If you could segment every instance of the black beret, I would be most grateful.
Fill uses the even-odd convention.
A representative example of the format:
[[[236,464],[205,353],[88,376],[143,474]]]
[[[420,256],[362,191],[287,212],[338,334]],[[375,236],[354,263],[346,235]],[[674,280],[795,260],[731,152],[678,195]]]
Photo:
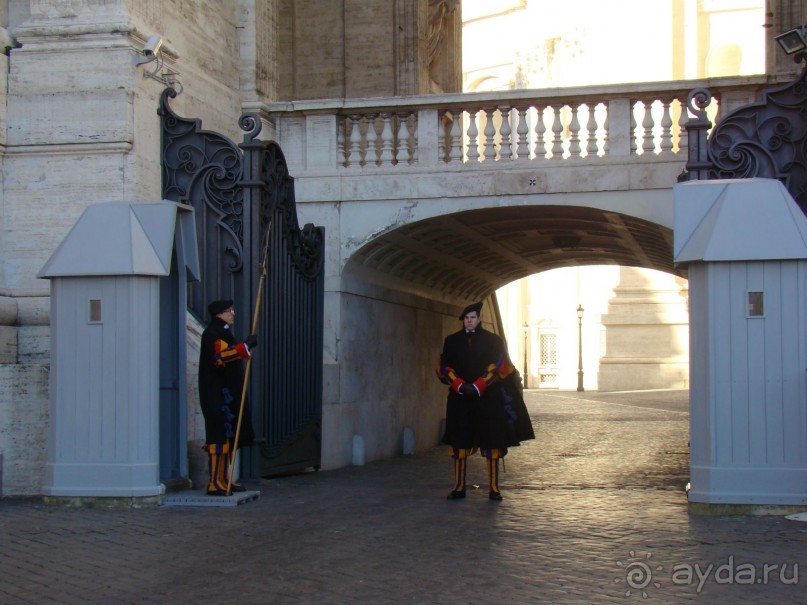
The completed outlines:
[[[481,314],[481,310],[484,302],[478,302],[468,306],[464,309],[459,317],[461,321],[468,313],[475,312],[479,315]]]
[[[233,300],[228,300],[218,300],[211,302],[208,306],[208,310],[211,316],[215,316],[225,311],[233,306],[234,302]]]

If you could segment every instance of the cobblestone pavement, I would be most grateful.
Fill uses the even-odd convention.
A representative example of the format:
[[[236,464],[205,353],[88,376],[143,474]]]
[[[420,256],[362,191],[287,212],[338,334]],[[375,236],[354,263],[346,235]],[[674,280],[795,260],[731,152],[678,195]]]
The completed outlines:
[[[481,485],[463,501],[445,501],[452,469],[444,448],[340,470],[266,480],[261,486],[261,499],[233,508],[164,507],[126,510],[48,508],[37,501],[10,499],[0,501],[0,603],[119,604],[252,604],[309,603],[325,604],[716,603],[807,603],[807,524],[778,517],[699,517],[688,514],[684,489],[688,465],[687,391],[585,393],[528,391],[527,397],[538,439],[511,451],[501,483],[505,499],[500,504],[488,501],[482,459],[474,458],[469,465],[469,482]]]

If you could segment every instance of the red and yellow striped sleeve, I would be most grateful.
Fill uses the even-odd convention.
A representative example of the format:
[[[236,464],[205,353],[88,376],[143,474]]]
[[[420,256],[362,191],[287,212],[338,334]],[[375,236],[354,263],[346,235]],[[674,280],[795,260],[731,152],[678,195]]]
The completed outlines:
[[[242,343],[231,345],[221,339],[217,339],[213,344],[214,352],[214,364],[218,367],[223,367],[235,361],[242,359],[246,359],[250,357],[247,347]]]
[[[504,379],[515,371],[515,368],[511,361],[507,355],[503,355],[500,359],[497,370],[498,372],[499,379]]]
[[[463,379],[458,376],[453,368],[443,363],[442,356],[438,359],[436,370],[438,379],[445,384],[450,385],[454,391],[458,391],[460,385],[464,382]]]
[[[483,375],[474,381],[474,385],[480,393],[480,395],[484,393],[491,384],[506,377],[514,371],[514,367],[507,356],[501,355],[496,362],[488,365]]]

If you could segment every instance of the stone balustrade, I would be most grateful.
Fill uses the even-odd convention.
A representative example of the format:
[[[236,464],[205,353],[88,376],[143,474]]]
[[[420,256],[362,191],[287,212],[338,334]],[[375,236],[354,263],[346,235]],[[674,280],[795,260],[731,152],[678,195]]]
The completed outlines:
[[[382,98],[287,102],[260,107],[273,123],[294,174],[412,168],[438,170],[456,166],[469,167],[504,163],[514,168],[513,163],[596,162],[599,158],[653,155],[661,160],[686,159],[687,135],[684,126],[690,114],[686,111],[687,94],[697,87],[709,87],[715,99],[708,112],[713,121],[727,111],[760,98],[761,90],[774,83],[768,75],[669,82],[611,85],[576,88]]]

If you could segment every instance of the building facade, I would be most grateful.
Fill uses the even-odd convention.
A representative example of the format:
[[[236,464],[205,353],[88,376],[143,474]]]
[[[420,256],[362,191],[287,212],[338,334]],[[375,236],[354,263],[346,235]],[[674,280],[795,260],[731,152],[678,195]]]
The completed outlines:
[[[364,289],[341,274],[362,241],[352,239],[351,232],[378,234],[417,214],[417,202],[392,204],[376,213],[350,210],[340,202],[353,199],[350,186],[360,182],[341,177],[339,193],[317,177],[318,166],[293,163],[314,153],[323,142],[298,126],[322,124],[323,107],[384,98],[389,106],[411,95],[432,95],[456,103],[463,85],[460,64],[462,6],[455,0],[324,0],[3,0],[0,4],[0,35],[6,52],[0,56],[0,168],[3,174],[0,202],[0,485],[3,495],[41,494],[49,439],[50,289],[37,274],[87,206],[99,203],[153,201],[161,198],[159,97],[166,84],[181,92],[172,105],[179,114],[201,118],[205,128],[239,140],[238,118],[247,110],[262,118],[265,138],[276,138],[290,151],[292,172],[305,170],[310,178],[301,180],[304,219],[322,224],[336,241],[326,261],[325,391],[322,448],[325,468],[350,464],[352,436],[364,434],[368,460],[397,453],[402,428],[414,427],[419,449],[437,443],[444,394],[430,372],[443,335],[456,327],[455,310],[470,297],[492,293],[491,283],[468,279],[458,287],[445,276],[436,288],[424,267],[419,289],[395,290],[394,285],[376,283]],[[772,34],[804,22],[803,1],[768,0],[766,45],[773,46]],[[441,189],[448,181],[438,174],[429,180],[436,203],[432,216],[473,209],[474,200],[458,207]],[[200,421],[193,388],[188,388],[188,441],[200,438]],[[766,74],[792,73],[793,65],[768,51]],[[307,103],[303,121],[278,119],[302,101]],[[199,318],[189,320],[189,359],[193,359]],[[376,179],[378,190],[394,191],[403,181]],[[681,160],[663,166],[666,183],[681,168]],[[442,273],[462,276],[462,268],[456,263],[444,265]],[[153,35],[162,41],[158,52],[146,53]],[[451,187],[468,179],[455,173]],[[193,367],[188,368],[188,386],[194,386]],[[484,201],[491,206],[506,204],[503,199]],[[366,320],[381,316],[368,330]],[[336,142],[340,136],[333,127],[330,137]],[[419,148],[421,161],[430,150]],[[421,99],[424,113],[433,110]]]
[[[463,83],[465,92],[582,86],[657,80],[677,80],[765,73],[765,4],[760,0],[737,2],[646,2],[626,0],[619,3],[620,10],[601,2],[581,0],[563,4],[526,0],[507,2],[468,1],[463,6]],[[512,282],[498,291],[511,356],[526,375],[529,387],[596,390],[626,390],[688,387],[688,318],[686,279],[650,269],[600,266],[558,269]],[[568,19],[570,13],[587,15],[585,20]],[[582,318],[577,318],[577,308],[583,308]],[[630,34],[615,36],[615,30]],[[653,52],[635,52],[639,47]]]

